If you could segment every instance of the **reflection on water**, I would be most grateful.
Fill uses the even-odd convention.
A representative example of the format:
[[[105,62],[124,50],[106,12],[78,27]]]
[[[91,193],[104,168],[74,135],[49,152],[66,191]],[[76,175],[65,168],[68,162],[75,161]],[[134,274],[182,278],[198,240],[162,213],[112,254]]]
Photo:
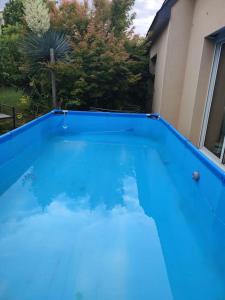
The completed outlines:
[[[36,159],[32,161],[15,183],[1,195],[0,223],[0,299],[21,300],[51,299],[76,300],[138,300],[203,299],[216,300],[225,295],[222,278],[216,271],[210,256],[202,251],[203,245],[180,208],[180,196],[158,155],[148,140],[126,136],[90,136],[60,137],[50,140]],[[23,159],[29,159],[27,152]]]

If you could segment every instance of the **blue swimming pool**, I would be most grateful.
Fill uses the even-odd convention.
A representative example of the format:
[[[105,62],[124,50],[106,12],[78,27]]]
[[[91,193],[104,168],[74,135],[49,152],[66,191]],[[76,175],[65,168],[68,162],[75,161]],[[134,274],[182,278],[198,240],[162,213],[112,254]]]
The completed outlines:
[[[142,114],[124,114],[77,112],[69,112],[64,115],[56,110],[22,127],[0,137],[0,299],[17,300],[129,300],[225,300],[225,175],[184,138],[180,135],[163,119]],[[200,180],[196,181],[191,178],[194,171],[200,172]]]

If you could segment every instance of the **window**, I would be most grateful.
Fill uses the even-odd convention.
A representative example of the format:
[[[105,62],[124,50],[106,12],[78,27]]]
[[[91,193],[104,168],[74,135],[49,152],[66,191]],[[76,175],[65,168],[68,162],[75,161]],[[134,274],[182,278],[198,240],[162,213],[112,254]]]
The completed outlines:
[[[215,54],[213,65],[210,85],[208,99],[208,105],[206,109],[205,123],[204,124],[203,133],[204,147],[212,153],[221,163],[225,163],[224,153],[225,147],[225,96],[225,42],[217,44]]]

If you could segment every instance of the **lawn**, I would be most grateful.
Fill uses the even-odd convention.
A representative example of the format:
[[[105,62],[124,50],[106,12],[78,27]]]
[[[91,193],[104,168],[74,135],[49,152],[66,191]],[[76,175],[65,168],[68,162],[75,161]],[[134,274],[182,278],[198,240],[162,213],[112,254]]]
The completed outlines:
[[[20,105],[20,100],[23,95],[23,91],[19,90],[17,90],[14,88],[10,88],[6,87],[8,88],[0,88],[0,103],[1,103],[16,107],[17,109]]]
[[[17,126],[19,126],[26,122],[28,104],[26,100],[27,98],[25,94],[24,94],[22,90],[18,90],[14,88],[10,87],[4,87],[0,88],[0,103],[15,107],[16,111],[16,122]],[[5,121],[0,121],[0,134],[4,133],[12,129],[13,124],[12,120],[3,120]],[[9,111],[5,112],[8,113]]]

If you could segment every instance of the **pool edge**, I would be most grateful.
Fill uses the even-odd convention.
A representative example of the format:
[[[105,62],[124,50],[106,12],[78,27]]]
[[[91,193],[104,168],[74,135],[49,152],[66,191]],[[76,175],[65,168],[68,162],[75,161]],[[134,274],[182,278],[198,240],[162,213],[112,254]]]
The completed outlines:
[[[225,172],[195,146],[189,139],[185,137],[167,121],[161,116],[159,114],[133,113],[97,112],[85,111],[65,110],[70,115],[87,115],[98,116],[117,117],[139,118],[143,119],[144,118],[149,118],[149,116],[155,117],[149,119],[158,122],[160,122],[182,142],[200,161],[218,177],[222,180],[223,184],[225,184]],[[0,136],[0,144],[8,140],[34,126],[38,124],[42,121],[51,117],[52,116],[57,116],[57,112],[63,111],[58,109],[55,109],[27,123]]]

